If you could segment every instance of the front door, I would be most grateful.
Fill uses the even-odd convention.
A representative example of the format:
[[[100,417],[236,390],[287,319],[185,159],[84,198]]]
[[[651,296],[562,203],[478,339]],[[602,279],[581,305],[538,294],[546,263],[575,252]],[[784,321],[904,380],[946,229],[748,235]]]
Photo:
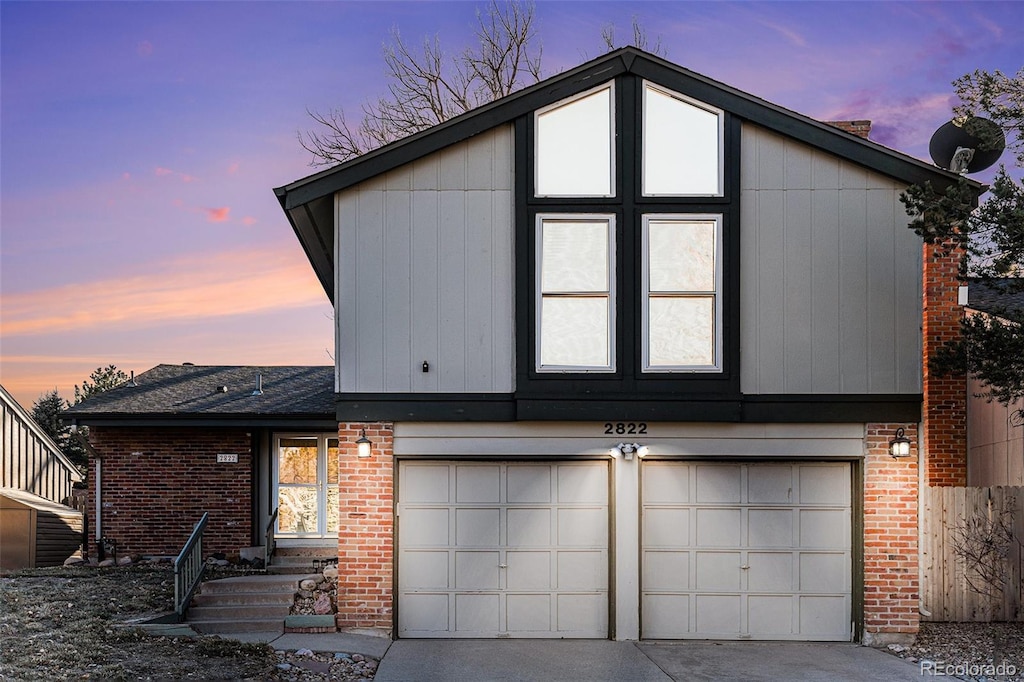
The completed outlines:
[[[337,536],[339,499],[338,492],[338,438],[322,435],[290,435],[279,437],[276,442],[275,477],[278,514],[276,536],[281,539],[314,539],[333,538]]]

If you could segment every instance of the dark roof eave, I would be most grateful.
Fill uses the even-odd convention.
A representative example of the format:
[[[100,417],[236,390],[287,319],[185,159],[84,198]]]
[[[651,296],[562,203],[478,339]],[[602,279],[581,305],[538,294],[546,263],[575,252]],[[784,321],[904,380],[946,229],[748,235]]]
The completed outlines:
[[[337,428],[337,420],[333,414],[276,414],[270,415],[248,414],[172,414],[162,413],[140,414],[110,413],[86,413],[71,415],[73,423],[81,426],[130,428],[147,427],[164,427],[177,428],[191,426],[229,428],[289,428],[326,429],[333,430]]]

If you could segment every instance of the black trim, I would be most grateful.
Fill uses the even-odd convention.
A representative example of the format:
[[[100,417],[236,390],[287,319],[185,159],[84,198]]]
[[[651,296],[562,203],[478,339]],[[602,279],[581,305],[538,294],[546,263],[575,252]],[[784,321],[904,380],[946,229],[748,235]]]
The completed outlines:
[[[585,391],[574,395],[520,394],[338,394],[337,421],[427,421],[450,422],[490,421],[499,422],[524,421],[624,421],[783,423],[834,423],[919,422],[921,417],[921,395],[842,395],[838,394],[717,396],[690,394],[659,395],[650,393],[626,396]]]
[[[261,428],[293,430],[337,431],[338,422],[333,417],[325,416],[317,418],[291,418],[285,417],[263,418],[256,416],[249,417],[209,416],[188,415],[179,417],[162,415],[127,415],[123,416],[110,414],[92,417],[76,415],[75,421],[84,426],[128,428],[172,428],[191,427],[236,428],[257,429]]]

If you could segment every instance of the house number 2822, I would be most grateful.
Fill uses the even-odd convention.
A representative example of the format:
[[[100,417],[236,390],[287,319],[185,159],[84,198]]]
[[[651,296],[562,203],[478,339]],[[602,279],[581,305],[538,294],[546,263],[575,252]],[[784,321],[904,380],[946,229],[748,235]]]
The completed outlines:
[[[618,435],[643,435],[647,434],[647,424],[642,422],[608,422],[604,424],[604,433]]]

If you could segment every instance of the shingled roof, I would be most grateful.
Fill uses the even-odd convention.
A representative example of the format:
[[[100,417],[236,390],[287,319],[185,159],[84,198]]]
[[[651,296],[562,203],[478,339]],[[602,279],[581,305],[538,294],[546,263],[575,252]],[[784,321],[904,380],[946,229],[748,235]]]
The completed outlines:
[[[130,382],[89,398],[65,411],[63,417],[87,425],[119,425],[142,422],[172,422],[176,424],[193,420],[207,423],[211,420],[240,425],[290,425],[294,422],[334,422],[334,368],[330,366],[209,366],[161,364],[135,377],[134,384]],[[262,393],[254,394],[261,377]]]
[[[1002,278],[1000,279],[972,279],[968,286],[968,307],[974,310],[992,315],[1000,316],[1013,315],[1017,317],[1024,316],[1024,278]]]

